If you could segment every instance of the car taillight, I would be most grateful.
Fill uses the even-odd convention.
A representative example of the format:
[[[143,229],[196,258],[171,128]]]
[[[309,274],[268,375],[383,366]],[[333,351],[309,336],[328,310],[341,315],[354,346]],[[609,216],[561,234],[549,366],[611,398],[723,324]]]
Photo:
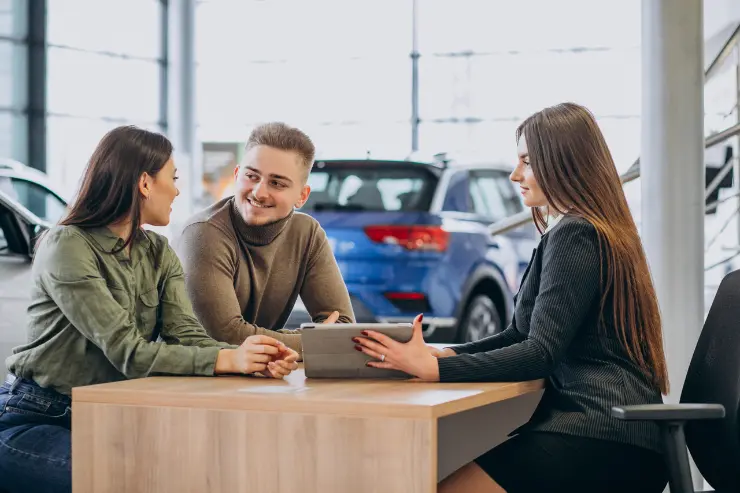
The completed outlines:
[[[408,226],[386,225],[378,225],[376,226],[368,226],[364,228],[366,234],[373,242],[399,245],[409,250],[436,251],[441,252],[447,250],[449,239],[449,233],[439,226]]]
[[[396,308],[403,312],[412,312],[421,313],[430,311],[429,303],[425,294],[418,292],[385,292],[384,295]]]

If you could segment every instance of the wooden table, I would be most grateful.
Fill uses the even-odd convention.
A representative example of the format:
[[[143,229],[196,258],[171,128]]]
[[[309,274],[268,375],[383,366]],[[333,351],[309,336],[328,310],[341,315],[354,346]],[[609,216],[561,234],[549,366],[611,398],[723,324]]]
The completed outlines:
[[[73,392],[72,460],[74,493],[138,492],[183,493],[257,492],[262,493],[401,493],[434,492],[438,481],[503,440],[510,431],[529,419],[541,395],[543,382],[451,384],[368,380],[308,380],[300,369],[283,381],[256,377],[157,377],[76,388]]]

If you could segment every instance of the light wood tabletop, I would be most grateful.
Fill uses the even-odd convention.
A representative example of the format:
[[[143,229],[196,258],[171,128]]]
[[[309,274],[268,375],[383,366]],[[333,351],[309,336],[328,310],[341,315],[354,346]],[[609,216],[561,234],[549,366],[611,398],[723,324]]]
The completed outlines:
[[[86,402],[104,404],[180,407],[254,411],[303,412],[357,416],[421,418],[438,418],[502,401],[543,389],[543,380],[506,383],[430,383],[413,380],[354,380],[306,379],[302,367],[283,380],[246,376],[206,377],[153,377],[77,388],[73,389],[73,403]]]

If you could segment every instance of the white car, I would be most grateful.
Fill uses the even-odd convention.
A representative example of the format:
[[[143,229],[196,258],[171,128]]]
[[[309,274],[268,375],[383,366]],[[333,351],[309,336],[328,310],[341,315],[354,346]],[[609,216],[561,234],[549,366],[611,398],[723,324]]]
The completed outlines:
[[[42,172],[11,159],[0,159],[0,191],[12,200],[43,220],[55,224],[65,213],[69,200],[53,184],[47,175]]]
[[[58,221],[66,211],[67,202],[60,193],[55,190],[44,173],[12,160],[0,159],[0,368],[4,365],[5,358],[11,354],[12,348],[24,343],[26,339],[26,311],[29,301],[31,274],[32,245],[37,235]]]

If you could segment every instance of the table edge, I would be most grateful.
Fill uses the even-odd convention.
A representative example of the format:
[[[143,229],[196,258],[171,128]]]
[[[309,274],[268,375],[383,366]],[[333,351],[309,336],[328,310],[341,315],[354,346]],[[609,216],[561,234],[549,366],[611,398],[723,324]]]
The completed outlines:
[[[429,418],[438,418],[493,404],[538,391],[544,389],[544,380],[540,379],[523,382],[501,382],[502,386],[500,390],[475,393],[471,395],[436,404],[371,402],[310,400],[294,399],[268,394],[233,395],[181,394],[177,398],[152,391],[147,392],[131,389],[106,389],[96,385],[72,388],[73,409],[75,403],[100,404],[152,407],[174,407],[200,409],[212,409],[254,412],[283,412],[317,414],[333,414],[372,417]],[[409,383],[409,385],[430,385],[426,383]],[[512,385],[519,388],[512,394],[511,389]],[[433,383],[444,387],[446,383]]]

